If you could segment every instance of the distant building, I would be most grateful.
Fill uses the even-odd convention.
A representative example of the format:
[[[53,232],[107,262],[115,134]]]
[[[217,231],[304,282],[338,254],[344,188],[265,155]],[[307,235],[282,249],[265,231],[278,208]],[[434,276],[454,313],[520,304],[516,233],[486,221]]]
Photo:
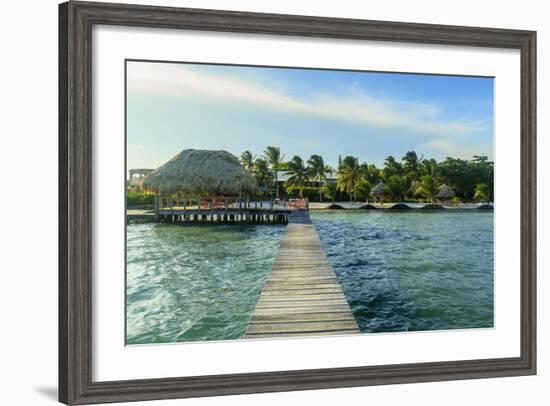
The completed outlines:
[[[128,188],[137,191],[141,191],[143,187],[143,181],[146,176],[155,169],[145,169],[141,168],[139,169],[130,169],[129,171]]]

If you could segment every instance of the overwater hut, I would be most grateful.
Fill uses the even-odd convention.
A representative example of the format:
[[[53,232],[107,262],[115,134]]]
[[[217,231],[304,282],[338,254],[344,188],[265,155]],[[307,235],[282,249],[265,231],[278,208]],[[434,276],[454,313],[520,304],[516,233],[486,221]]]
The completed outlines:
[[[220,150],[203,150],[187,149],[179,153],[166,163],[153,171],[145,178],[143,184],[146,189],[154,191],[157,197],[155,207],[157,212],[164,202],[169,206],[180,204],[182,198],[184,207],[189,199],[196,199],[199,211],[204,200],[210,205],[223,204],[226,208],[228,198],[234,200],[239,199],[239,204],[242,197],[249,196],[257,191],[257,185],[255,179],[244,168],[240,163],[238,158],[226,151]]]
[[[382,197],[385,193],[386,189],[385,185],[383,182],[379,182],[371,191],[371,194],[380,201],[381,201]]]
[[[440,188],[438,194],[437,193],[437,198],[444,201],[447,201],[455,197],[455,193],[453,189],[447,185],[443,184]]]

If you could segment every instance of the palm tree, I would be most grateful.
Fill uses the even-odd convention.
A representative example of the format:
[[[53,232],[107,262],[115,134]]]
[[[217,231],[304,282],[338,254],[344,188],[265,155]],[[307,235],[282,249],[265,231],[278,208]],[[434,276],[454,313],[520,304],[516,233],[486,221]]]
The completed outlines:
[[[404,163],[403,166],[404,174],[408,177],[410,181],[418,180],[419,176],[419,166],[423,159],[423,154],[419,157],[415,151],[408,151],[402,159]]]
[[[268,146],[264,152],[263,156],[269,165],[271,169],[275,175],[276,193],[276,197],[279,198],[278,172],[280,169],[281,164],[284,159],[284,154],[282,155],[279,147],[273,146]]]
[[[421,176],[424,175],[429,175],[435,178],[439,176],[440,172],[440,168],[436,160],[432,158],[430,159],[426,159],[421,161],[419,165],[419,173]]]
[[[307,169],[302,158],[298,156],[294,156],[291,161],[288,162],[288,169],[290,176],[286,182],[288,185],[299,189],[300,198],[303,198],[303,190],[309,178]]]
[[[245,150],[240,156],[240,159],[243,166],[249,173],[253,173],[254,171],[254,161],[256,158],[249,150]]]
[[[387,180],[386,185],[386,189],[391,196],[399,201],[403,200],[403,196],[408,192],[410,186],[407,178],[403,176],[397,175],[391,175]]]
[[[396,160],[393,156],[389,156],[385,159],[384,168],[381,172],[382,176],[386,182],[391,177],[395,175],[399,176],[403,175],[403,167],[401,163],[396,161]]]
[[[365,176],[358,183],[356,189],[359,194],[365,197],[365,201],[368,205],[370,195],[371,193],[371,185]]]
[[[490,190],[488,185],[484,183],[478,183],[475,188],[474,199],[478,201],[489,201]]]
[[[337,192],[338,191],[336,183],[329,182],[325,182],[322,187],[321,190],[323,194],[326,198],[330,200],[334,203],[336,198]]]
[[[363,176],[363,171],[361,167],[358,162],[358,159],[354,157],[349,156],[344,158],[342,166],[338,173],[337,186],[339,190],[348,192],[350,197],[350,201],[353,201],[354,194],[356,194],[356,187],[358,183]]]
[[[432,202],[437,195],[439,189],[437,180],[433,176],[429,175],[425,175],[420,178],[420,183],[417,188],[415,193],[423,196],[427,198]]]
[[[272,179],[272,174],[269,169],[269,167],[266,160],[259,158],[254,161],[254,175],[259,187],[267,188],[269,184]]]
[[[309,174],[312,180],[318,183],[319,197],[321,203],[322,201],[321,182],[326,182],[327,178],[326,176],[326,172],[330,172],[331,168],[325,164],[323,158],[319,155],[312,155],[308,161],[307,160]]]

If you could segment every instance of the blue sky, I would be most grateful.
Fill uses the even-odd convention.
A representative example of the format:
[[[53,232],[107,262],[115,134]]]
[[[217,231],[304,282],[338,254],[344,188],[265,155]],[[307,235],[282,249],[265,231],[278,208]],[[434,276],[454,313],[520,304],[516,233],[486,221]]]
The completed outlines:
[[[386,156],[392,155],[399,159],[410,149],[426,157],[441,160],[448,156],[467,159],[475,155],[486,155],[493,159],[493,78],[297,69],[141,62],[127,62],[127,168],[156,168],[184,149],[224,149],[238,156],[246,149],[260,156],[267,145],[279,145],[287,160],[298,154],[305,160],[312,154],[320,154],[328,164],[335,166],[339,155],[353,155],[364,161],[381,166]]]

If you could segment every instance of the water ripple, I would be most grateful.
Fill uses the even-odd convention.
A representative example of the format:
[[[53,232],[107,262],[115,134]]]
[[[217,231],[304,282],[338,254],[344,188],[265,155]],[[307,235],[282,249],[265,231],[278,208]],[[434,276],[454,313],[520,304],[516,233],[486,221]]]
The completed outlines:
[[[493,213],[462,212],[432,213],[320,212],[311,212],[311,216],[323,242],[330,262],[338,276],[353,312],[363,332],[382,332],[487,327],[493,327]]]
[[[166,224],[135,224],[127,226],[127,340],[128,344],[233,339],[240,338],[244,334],[250,315],[254,309],[266,277],[272,266],[284,227],[277,225],[245,226],[202,226],[194,227]]]

